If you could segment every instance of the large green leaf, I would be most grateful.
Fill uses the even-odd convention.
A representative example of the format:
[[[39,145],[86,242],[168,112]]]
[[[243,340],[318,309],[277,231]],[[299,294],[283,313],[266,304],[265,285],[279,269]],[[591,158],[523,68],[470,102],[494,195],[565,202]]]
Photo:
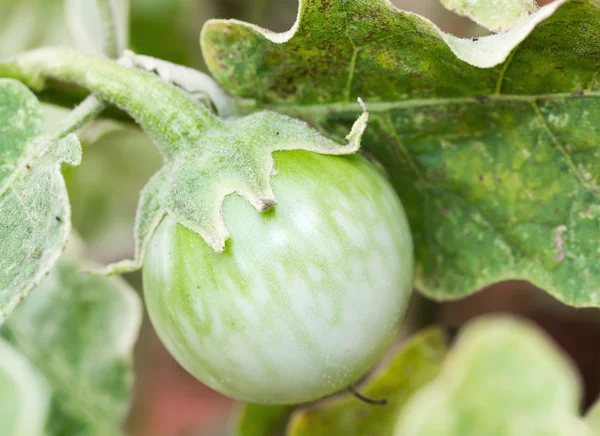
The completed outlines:
[[[328,400],[312,408],[296,412],[289,424],[287,434],[291,436],[326,436],[333,435],[356,436],[388,436],[392,434],[398,415],[408,400],[417,390],[437,376],[441,368],[446,352],[446,343],[443,333],[437,329],[428,329],[418,334],[404,345],[391,360],[383,365],[361,389],[366,396],[375,399],[387,399],[387,404],[378,406],[365,403],[350,395],[350,394]]]
[[[420,390],[405,406],[394,435],[401,436],[443,435],[448,436],[510,436],[533,435],[564,436],[592,436],[591,430],[578,415],[580,388],[575,370],[557,350],[548,338],[535,328],[522,321],[510,318],[490,318],[478,319],[466,327],[455,346],[448,356],[438,378]]]
[[[45,424],[45,435],[120,435],[121,422],[128,408],[131,392],[132,377],[131,358],[141,319],[141,304],[135,292],[120,279],[96,277],[79,273],[79,263],[63,258],[52,272],[15,311],[0,330],[1,335],[15,348],[6,351],[0,344],[0,411],[8,407],[14,408],[15,416]],[[2,374],[7,365],[14,375],[4,384]],[[12,436],[43,434],[38,432],[6,433],[0,431],[3,435]],[[16,354],[21,364],[10,365],[12,355]],[[34,377],[24,376],[27,371],[38,374]],[[4,413],[0,412],[0,422],[4,417]]]
[[[70,228],[70,208],[64,181],[60,172],[61,162],[77,165],[81,158],[81,148],[75,135],[71,134],[61,137],[42,135],[42,121],[39,102],[25,86],[14,80],[0,79],[0,223],[0,320],[0,325],[16,306],[44,277],[58,259],[66,243]]]
[[[256,101],[254,108],[264,106],[307,119],[336,136],[343,136],[361,109],[355,98],[362,97],[370,112],[369,125],[363,140],[364,147],[386,167],[408,213],[415,240],[418,287],[430,297],[443,300],[463,297],[493,282],[514,278],[530,280],[567,304],[579,306],[600,306],[600,150],[597,140],[600,128],[600,2],[596,0],[560,0],[541,8],[510,31],[473,40],[462,40],[443,33],[424,18],[396,10],[385,0],[330,1],[301,1],[298,21],[291,31],[277,35],[242,22],[217,20],[206,23],[202,38],[205,58],[215,77],[235,95]]]

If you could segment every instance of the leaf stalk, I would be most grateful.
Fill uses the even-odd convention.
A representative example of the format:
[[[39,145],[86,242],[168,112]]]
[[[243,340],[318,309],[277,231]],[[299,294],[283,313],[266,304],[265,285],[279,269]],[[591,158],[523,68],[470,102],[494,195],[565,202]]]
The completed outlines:
[[[115,61],[65,48],[43,48],[30,51],[0,63],[0,77],[10,77],[21,81],[34,90],[39,91],[43,89],[48,78],[63,82],[76,84],[90,90],[99,99],[115,105],[129,113],[155,141],[163,154],[168,158],[198,142],[206,129],[221,124],[219,120],[206,109],[189,98],[185,93],[154,75],[122,66]]]

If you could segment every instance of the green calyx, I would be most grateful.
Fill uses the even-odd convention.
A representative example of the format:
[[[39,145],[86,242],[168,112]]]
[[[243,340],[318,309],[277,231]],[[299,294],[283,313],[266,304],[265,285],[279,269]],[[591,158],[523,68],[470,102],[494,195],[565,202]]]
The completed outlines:
[[[261,112],[240,119],[220,121],[218,126],[211,129],[197,142],[176,153],[151,180],[143,191],[136,220],[136,258],[111,265],[102,271],[103,274],[122,273],[140,268],[147,244],[164,216],[168,214],[181,224],[198,233],[215,252],[222,252],[229,235],[222,216],[222,204],[227,195],[234,194],[243,196],[261,213],[277,203],[271,185],[271,179],[275,172],[272,153],[276,151],[303,150],[332,155],[352,154],[359,149],[361,136],[366,126],[368,115],[366,111],[357,119],[347,139],[349,144],[342,146],[326,138],[303,122],[286,116],[271,112]]]
[[[163,203],[167,213],[175,217],[177,221],[200,234],[216,252],[223,251],[228,235],[221,213],[221,206],[226,195],[235,194],[242,196],[261,212],[277,203],[271,185],[271,177],[275,173],[272,152],[287,150],[303,150],[332,155],[349,154],[356,152],[360,145],[360,137],[366,125],[367,112],[360,117],[348,138],[349,144],[344,147],[324,137],[305,123],[273,112],[260,112],[238,120],[222,122],[219,127],[210,130],[197,142],[180,153],[164,167],[170,181],[165,186]]]
[[[134,260],[121,262],[107,267],[102,273],[120,273],[140,268],[146,246],[162,218],[168,213],[178,222],[201,235],[210,247],[217,252],[223,251],[229,235],[222,217],[222,204],[227,195],[236,194],[246,198],[258,211],[263,211],[277,203],[271,187],[271,178],[275,173],[272,152],[288,150],[303,150],[332,155],[352,154],[359,149],[361,136],[366,126],[368,115],[365,108],[347,136],[348,144],[344,147],[326,138],[303,122],[273,112],[260,112],[240,119],[220,120],[184,92],[154,75],[126,67],[107,59],[63,49],[41,49],[0,64],[0,76],[10,76],[18,79],[35,89],[42,89],[47,79],[75,83],[88,89],[100,99],[119,106],[130,114],[155,141],[163,153],[165,165],[150,181],[143,191],[136,220],[136,255]]]

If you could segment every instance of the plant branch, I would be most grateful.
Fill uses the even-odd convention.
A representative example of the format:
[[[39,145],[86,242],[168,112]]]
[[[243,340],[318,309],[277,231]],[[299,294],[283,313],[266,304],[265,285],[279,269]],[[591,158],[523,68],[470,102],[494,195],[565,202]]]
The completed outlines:
[[[64,118],[48,136],[54,139],[60,139],[65,137],[69,134],[75,132],[102,111],[105,107],[105,103],[97,99],[94,95],[90,95],[80,104]]]
[[[0,77],[10,77],[21,81],[31,88],[38,91],[44,89],[47,80],[52,79],[81,86],[91,91],[100,99],[111,103],[127,111],[157,143],[162,152],[168,156],[198,141],[207,127],[221,123],[207,109],[197,104],[183,92],[165,82],[155,75],[127,68],[113,61],[96,56],[62,48],[44,48],[28,52],[0,63]]]

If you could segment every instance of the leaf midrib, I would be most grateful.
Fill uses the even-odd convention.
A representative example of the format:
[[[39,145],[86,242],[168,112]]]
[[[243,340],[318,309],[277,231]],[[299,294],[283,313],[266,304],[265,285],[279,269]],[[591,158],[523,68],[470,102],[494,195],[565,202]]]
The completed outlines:
[[[384,112],[395,109],[403,109],[424,108],[433,106],[448,105],[471,104],[482,105],[499,102],[519,102],[534,103],[544,101],[552,101],[587,98],[600,98],[600,91],[576,91],[570,92],[535,94],[528,95],[514,94],[493,94],[473,96],[441,98],[425,98],[400,100],[391,102],[369,102],[368,98],[363,98],[369,112],[374,113]],[[253,113],[262,108],[266,108],[282,112],[289,115],[308,116],[326,115],[340,113],[362,112],[362,106],[357,102],[348,103],[344,102],[338,102],[314,104],[263,103],[250,99],[239,101],[238,108],[241,114]]]
[[[543,123],[540,128],[548,134],[552,142],[565,159],[571,171],[578,181],[582,188],[592,194],[600,202],[600,191],[588,183],[549,127],[539,109],[538,102],[593,98],[600,98],[600,91],[579,91],[577,92],[569,92],[525,95],[513,94],[496,94],[472,97],[464,97],[404,100],[393,102],[377,102],[371,103],[365,102],[370,113],[384,113],[396,109],[405,110],[431,107],[472,104],[482,106],[497,103],[504,103],[517,102],[530,104]],[[272,104],[265,107],[293,116],[308,119],[337,114],[357,113],[362,111],[362,106],[358,103],[330,103],[314,105]],[[425,180],[420,176],[421,181]]]

